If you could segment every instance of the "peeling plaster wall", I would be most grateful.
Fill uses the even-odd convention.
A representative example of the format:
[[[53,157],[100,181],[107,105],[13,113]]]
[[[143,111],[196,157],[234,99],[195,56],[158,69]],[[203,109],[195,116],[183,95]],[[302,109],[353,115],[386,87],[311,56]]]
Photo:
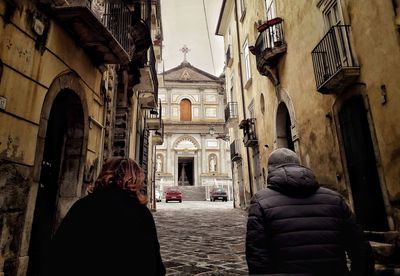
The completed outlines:
[[[280,86],[274,87],[269,79],[263,76],[257,71],[255,55],[249,55],[252,73],[252,82],[243,92],[245,100],[245,109],[254,99],[254,112],[257,119],[257,134],[262,168],[266,168],[268,156],[276,145],[276,113],[279,102],[291,103],[291,107],[287,105],[289,112],[293,114],[292,122],[295,126],[297,137],[295,148],[303,164],[313,169],[320,183],[336,190],[349,198],[350,192],[346,178],[346,161],[340,139],[336,108],[346,93],[361,93],[365,100],[373,143],[384,196],[389,199],[385,201],[389,216],[394,211],[398,229],[400,218],[400,135],[399,112],[400,100],[397,96],[400,92],[398,72],[400,68],[399,1],[365,1],[339,0],[342,10],[345,24],[351,24],[351,34],[350,41],[355,57],[361,67],[361,73],[356,85],[344,91],[342,95],[324,95],[316,91],[316,87],[311,52],[327,32],[321,10],[317,6],[320,0],[308,1],[304,0],[296,1],[276,1],[277,16],[283,18],[283,31],[288,50],[279,60],[278,67]],[[243,119],[238,58],[242,53],[243,43],[247,37],[250,45],[254,45],[258,35],[255,24],[266,19],[264,1],[247,1],[246,15],[239,21],[240,42],[238,46],[234,14],[231,10],[225,12],[226,17],[220,22],[224,27],[225,51],[228,43],[228,30],[230,26],[232,39],[233,63],[225,68],[227,94],[231,86],[232,74],[234,93],[239,105],[239,120]],[[242,144],[244,189],[248,192],[249,179],[245,151]],[[241,131],[231,129],[230,136],[242,140]],[[234,1],[226,1],[225,8],[232,9]],[[264,105],[261,109],[261,93],[264,98]]]
[[[5,23],[6,1],[0,0],[0,59],[3,64],[3,70],[0,82],[0,96],[4,97],[7,101],[5,110],[0,110],[0,256],[0,275],[25,275],[29,261],[28,254],[30,234],[33,216],[43,151],[43,144],[38,143],[40,136],[44,140],[46,128],[42,124],[47,125],[47,119],[42,117],[44,109],[50,112],[51,102],[44,106],[45,99],[52,84],[60,89],[67,88],[81,87],[79,92],[84,110],[85,135],[83,153],[86,159],[79,161],[77,173],[83,179],[84,167],[88,168],[100,158],[102,142],[102,128],[88,120],[90,116],[97,122],[103,123],[103,101],[100,91],[100,86],[102,74],[98,68],[94,66],[78,43],[71,38],[55,21],[51,21],[47,40],[42,51],[35,48],[36,35],[32,30],[27,19],[29,12],[36,10],[35,1],[17,1],[17,8],[10,18],[10,22]],[[62,217],[76,199],[84,194],[84,187],[80,188],[81,183],[74,183],[73,187],[68,186],[68,196],[62,198],[59,202],[58,215]],[[75,77],[65,79],[60,83],[53,83],[59,76],[72,71]],[[64,177],[72,178],[68,173]]]

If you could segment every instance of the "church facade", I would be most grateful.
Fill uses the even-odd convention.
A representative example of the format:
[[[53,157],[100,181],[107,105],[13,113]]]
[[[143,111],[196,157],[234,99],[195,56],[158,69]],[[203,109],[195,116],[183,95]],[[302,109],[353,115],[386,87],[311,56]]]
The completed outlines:
[[[207,199],[209,190],[214,187],[222,187],[226,189],[231,200],[232,190],[231,165],[229,147],[225,134],[224,108],[225,104],[224,80],[209,74],[185,61],[178,66],[159,75],[159,99],[162,105],[162,118],[164,122],[164,144],[155,147],[155,187],[162,195],[168,187],[177,186],[183,191],[183,199],[194,200]]]

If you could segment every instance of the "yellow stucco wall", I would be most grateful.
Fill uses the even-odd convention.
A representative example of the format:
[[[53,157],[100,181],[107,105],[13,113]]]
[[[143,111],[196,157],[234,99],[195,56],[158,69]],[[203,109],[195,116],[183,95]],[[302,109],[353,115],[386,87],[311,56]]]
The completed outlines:
[[[351,25],[351,45],[361,69],[357,87],[349,88],[341,94],[324,95],[317,92],[313,68],[311,52],[326,33],[325,22],[321,11],[318,7],[319,0],[302,0],[296,1],[284,0],[276,1],[277,15],[283,19],[284,36],[287,43],[287,51],[280,60],[278,66],[280,85],[275,88],[267,77],[261,76],[257,70],[255,56],[251,54],[252,83],[244,92],[246,109],[254,99],[254,112],[257,119],[257,133],[262,167],[266,168],[268,156],[276,144],[276,114],[279,101],[282,96],[291,104],[287,107],[292,109],[292,124],[295,124],[298,137],[295,146],[303,164],[312,168],[321,183],[340,191],[345,195],[350,195],[345,172],[346,162],[338,124],[337,107],[347,94],[362,91],[365,100],[371,133],[377,159],[377,166],[381,177],[383,193],[388,195],[389,201],[400,200],[400,151],[399,96],[398,73],[400,69],[400,38],[392,1],[365,1],[339,0],[343,13],[344,23]],[[255,25],[257,21],[266,19],[264,1],[247,1],[246,14],[239,23],[240,41],[238,46],[233,7],[235,2],[227,0],[225,6],[233,9],[227,13],[228,20],[224,17],[222,21],[223,26],[230,26],[233,45],[233,65],[226,67],[226,90],[229,95],[231,76],[234,75],[235,97],[239,104],[239,118],[243,119],[239,74],[238,54],[244,54],[242,48],[245,38],[249,38],[249,45],[254,45],[258,35]],[[243,175],[245,188],[248,189],[249,178],[246,170],[247,162],[243,160]],[[242,131],[230,129],[230,137],[242,140]],[[386,103],[381,103],[383,87],[387,90]],[[225,51],[228,43],[228,28],[224,29]],[[265,113],[261,113],[261,93],[265,101]],[[242,56],[242,68],[244,73],[244,61]],[[246,156],[242,146],[242,157]]]
[[[103,117],[103,110],[99,90],[102,74],[92,63],[79,45],[55,22],[51,21],[45,50],[42,55],[35,47],[35,36],[27,24],[27,12],[36,8],[30,1],[22,1],[11,19],[11,23],[5,24],[1,16],[0,21],[0,57],[5,66],[0,86],[0,95],[7,99],[6,113],[0,113],[2,117],[0,132],[0,155],[13,160],[7,149],[7,141],[11,138],[20,158],[19,162],[29,165],[33,165],[36,148],[36,139],[42,106],[48,89],[56,77],[69,71],[74,71],[79,75],[86,99],[88,110],[88,116],[93,116],[98,122],[102,123]],[[101,129],[95,125],[89,130],[88,149],[94,156],[99,152]],[[4,1],[0,1],[0,14],[4,15],[5,9]],[[26,121],[17,118],[12,115],[25,119]],[[94,158],[89,154],[88,159]]]
[[[284,33],[287,44],[287,52],[281,60],[279,74],[280,74],[281,88],[287,92],[292,101],[294,110],[296,117],[296,127],[298,132],[299,142],[299,152],[303,164],[312,168],[320,182],[326,185],[339,189],[344,189],[344,183],[336,183],[336,174],[343,175],[337,142],[335,134],[335,126],[333,121],[325,116],[331,111],[334,100],[334,96],[320,94],[316,90],[313,67],[311,56],[311,51],[315,47],[322,37],[324,33],[324,23],[319,10],[313,1],[298,1],[290,4],[294,9],[288,9],[288,1],[277,3],[277,14],[284,19]]]
[[[400,64],[400,36],[396,29],[394,10],[391,1],[366,1],[362,3],[348,1],[343,1],[346,8],[347,16],[351,18],[354,45],[356,54],[361,67],[361,71],[360,82],[365,83],[372,115],[378,147],[387,188],[391,199],[400,199],[400,187],[399,183],[400,175],[400,123],[399,125],[400,113],[399,109],[400,103],[400,98],[397,96],[400,92],[399,80]],[[381,104],[381,86],[386,85],[387,97],[387,104]]]

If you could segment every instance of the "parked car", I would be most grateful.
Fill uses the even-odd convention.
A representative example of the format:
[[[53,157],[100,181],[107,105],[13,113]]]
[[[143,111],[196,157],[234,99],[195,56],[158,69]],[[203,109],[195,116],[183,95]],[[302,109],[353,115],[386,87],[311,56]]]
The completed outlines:
[[[210,192],[210,201],[217,201],[215,200],[227,201],[227,195],[226,191],[222,188],[213,188]]]
[[[182,200],[182,192],[180,192],[178,188],[174,187],[173,187],[171,188],[170,188],[166,191],[165,198],[166,203],[170,201],[179,201],[181,204]]]

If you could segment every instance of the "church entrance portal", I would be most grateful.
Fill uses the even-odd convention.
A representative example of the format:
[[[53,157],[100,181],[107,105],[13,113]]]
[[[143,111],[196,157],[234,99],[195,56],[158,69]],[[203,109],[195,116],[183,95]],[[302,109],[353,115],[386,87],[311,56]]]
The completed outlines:
[[[192,157],[179,157],[178,160],[178,185],[181,186],[193,186],[194,184],[194,158]]]

